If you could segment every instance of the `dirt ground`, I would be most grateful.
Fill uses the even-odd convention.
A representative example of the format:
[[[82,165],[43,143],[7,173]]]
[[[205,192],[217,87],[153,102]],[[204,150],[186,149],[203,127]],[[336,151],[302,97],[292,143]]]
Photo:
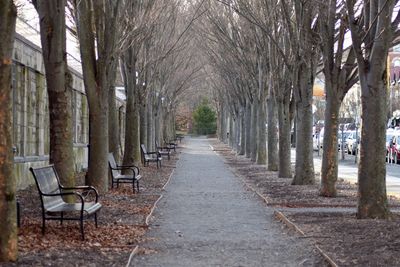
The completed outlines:
[[[148,229],[146,219],[154,205],[162,193],[162,189],[168,180],[174,168],[179,157],[179,148],[176,153],[172,154],[171,160],[163,159],[163,165],[161,169],[156,168],[155,164],[150,164],[150,167],[141,167],[140,193],[132,193],[132,184],[122,184],[118,189],[114,188],[104,195],[100,195],[99,200],[103,206],[98,216],[99,228],[95,227],[94,221],[90,219],[84,222],[85,241],[81,241],[80,237],[79,225],[78,221],[65,221],[62,226],[58,221],[46,221],[46,233],[42,236],[41,229],[41,208],[36,186],[32,186],[17,193],[21,211],[21,225],[19,229],[19,258],[16,263],[6,264],[0,264],[0,266],[125,266],[132,252],[140,242],[145,240],[144,235]],[[78,176],[79,184],[83,184],[83,174]],[[139,253],[147,253],[145,250]]]
[[[357,202],[357,186],[339,180],[337,185],[338,191],[338,198],[326,198],[318,196],[319,185],[309,186],[296,186],[290,185],[292,179],[284,178],[278,178],[276,172],[267,172],[266,167],[252,164],[249,159],[242,156],[236,156],[228,146],[216,141],[212,145],[217,153],[223,156],[230,167],[243,178],[245,182],[263,196],[267,201],[268,205],[273,206],[276,210],[281,212],[304,233],[304,238],[310,238],[327,255],[339,266],[400,266],[400,259],[399,255],[400,249],[400,201],[394,197],[388,197],[392,214],[389,220],[357,220],[355,215]]]

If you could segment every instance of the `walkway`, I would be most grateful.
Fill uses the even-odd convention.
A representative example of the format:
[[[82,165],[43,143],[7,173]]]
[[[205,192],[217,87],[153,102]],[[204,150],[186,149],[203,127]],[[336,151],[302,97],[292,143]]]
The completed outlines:
[[[155,238],[143,245],[147,248],[158,251],[147,255],[137,255],[132,261],[130,266],[183,266],[187,267],[198,266],[323,266],[320,256],[313,251],[307,240],[296,237],[294,232],[288,233],[284,227],[273,219],[273,210],[265,205],[261,200],[243,186],[242,182],[228,169],[219,156],[212,152],[207,139],[195,138],[186,138],[186,144],[174,174],[163,198],[158,205],[148,236]]]

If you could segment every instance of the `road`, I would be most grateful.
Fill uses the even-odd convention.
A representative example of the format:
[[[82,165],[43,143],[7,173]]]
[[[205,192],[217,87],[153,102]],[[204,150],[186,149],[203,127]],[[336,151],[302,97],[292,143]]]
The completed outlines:
[[[355,162],[355,156],[346,154],[345,156],[345,160],[341,160],[341,155],[340,153],[339,166],[339,178],[341,178],[352,183],[357,183],[358,166]],[[395,195],[400,197],[400,165],[396,164],[387,164],[387,169],[386,167],[387,174],[386,176],[387,192],[390,195]],[[318,156],[317,151],[314,154],[314,167],[316,173],[320,173],[322,162],[322,155]],[[295,149],[292,149],[291,154],[291,160],[293,165],[295,162]]]

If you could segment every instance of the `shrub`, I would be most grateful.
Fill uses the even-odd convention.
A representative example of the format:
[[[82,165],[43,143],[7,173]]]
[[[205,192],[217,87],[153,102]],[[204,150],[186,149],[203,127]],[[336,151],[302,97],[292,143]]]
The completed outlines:
[[[194,132],[197,134],[205,135],[214,134],[216,133],[216,113],[209,107],[207,102],[205,100],[203,103],[199,105],[195,111],[193,113],[194,128]]]

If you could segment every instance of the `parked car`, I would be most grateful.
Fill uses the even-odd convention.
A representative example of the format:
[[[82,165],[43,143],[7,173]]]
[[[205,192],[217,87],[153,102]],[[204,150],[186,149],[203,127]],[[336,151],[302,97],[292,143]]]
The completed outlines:
[[[322,149],[323,145],[323,138],[324,132],[324,128],[321,128],[319,132],[315,132],[313,135],[313,149],[315,150]]]
[[[353,131],[349,131],[347,136],[346,139],[346,143],[347,153],[355,155],[358,148],[358,146],[360,142],[360,132]]]
[[[348,136],[350,133],[350,131],[343,131],[343,132],[339,130],[338,135],[338,149],[340,152],[343,145],[343,150],[346,151],[347,151],[347,147],[346,140]]]
[[[388,130],[386,134],[386,154],[387,162],[389,163],[393,163],[397,164],[400,160],[400,144],[399,146],[400,138],[400,132],[398,131],[394,131]]]

